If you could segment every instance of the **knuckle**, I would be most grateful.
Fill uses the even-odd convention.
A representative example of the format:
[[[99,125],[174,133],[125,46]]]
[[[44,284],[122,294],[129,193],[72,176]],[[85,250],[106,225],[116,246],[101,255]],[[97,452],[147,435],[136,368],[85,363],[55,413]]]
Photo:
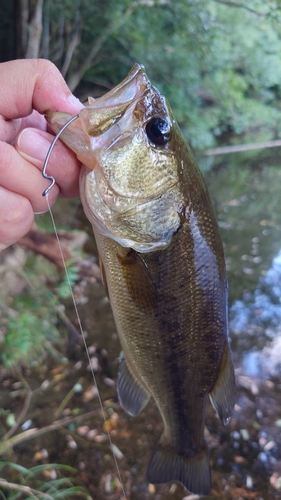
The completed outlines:
[[[37,60],[38,68],[38,75],[44,75],[51,80],[53,76],[55,82],[59,77],[59,79],[63,79],[58,69],[54,63],[48,60],[43,59],[39,59]]]

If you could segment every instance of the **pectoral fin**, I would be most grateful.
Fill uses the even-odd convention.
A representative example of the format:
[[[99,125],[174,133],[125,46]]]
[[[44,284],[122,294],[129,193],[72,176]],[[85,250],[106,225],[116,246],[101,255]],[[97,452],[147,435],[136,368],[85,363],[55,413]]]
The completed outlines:
[[[146,264],[140,255],[134,250],[130,249],[125,256],[117,255],[117,257],[122,268],[123,275],[125,279],[128,291],[131,297],[140,310],[147,312],[151,312],[156,309],[157,301],[157,291],[150,272]]]
[[[99,257],[99,264],[101,273],[101,277],[103,285],[105,289],[106,294],[109,301],[109,294],[107,281],[106,276],[105,267],[103,262],[100,256]]]
[[[225,345],[220,368],[218,376],[215,384],[212,390],[209,395],[212,404],[215,410],[219,416],[224,425],[225,425],[230,421],[235,401],[235,380],[233,364],[231,356],[230,348],[228,342],[226,342]]]
[[[133,416],[137,415],[145,407],[149,400],[150,396],[129,369],[125,359],[123,357],[120,363],[118,376],[117,389],[119,400],[122,406],[127,412]]]

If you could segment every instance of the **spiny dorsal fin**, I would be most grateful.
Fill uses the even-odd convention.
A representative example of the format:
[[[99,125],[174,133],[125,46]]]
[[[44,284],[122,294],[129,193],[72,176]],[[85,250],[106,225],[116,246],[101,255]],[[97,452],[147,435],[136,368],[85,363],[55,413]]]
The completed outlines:
[[[119,399],[122,406],[127,412],[133,416],[137,415],[145,407],[149,400],[150,396],[131,372],[124,357],[120,363],[118,375],[117,390]]]
[[[231,356],[230,348],[228,342],[226,341],[224,348],[221,364],[218,376],[214,386],[212,390],[209,395],[212,404],[214,408],[224,425],[226,425],[230,421],[234,406],[235,402],[235,378],[233,364]]]

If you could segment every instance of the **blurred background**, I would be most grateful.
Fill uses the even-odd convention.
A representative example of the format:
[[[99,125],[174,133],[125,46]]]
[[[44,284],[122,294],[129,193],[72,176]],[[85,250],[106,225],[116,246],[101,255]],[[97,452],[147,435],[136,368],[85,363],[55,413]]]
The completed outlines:
[[[144,64],[151,82],[168,98],[185,137],[191,145],[207,183],[215,207],[224,244],[229,281],[230,334],[237,377],[237,402],[232,422],[224,429],[211,408],[207,408],[206,435],[211,451],[213,486],[209,499],[281,499],[281,383],[280,372],[281,350],[281,160],[280,152],[281,106],[281,5],[280,1],[168,0],[56,0],[0,0],[0,62],[21,58],[48,58],[57,65],[74,94],[84,101],[90,96],[99,97],[121,81],[135,62]],[[31,232],[18,243],[0,254],[0,438],[0,499],[51,498],[86,498],[115,500],[124,498],[106,432],[111,434],[127,499],[194,500],[178,483],[156,486],[146,484],[145,470],[163,424],[153,402],[135,420],[124,413],[118,404],[115,384],[121,350],[110,308],[100,277],[95,242],[78,200],[59,200],[54,209],[54,216],[87,341],[105,412],[105,421],[102,415],[62,264],[49,214],[38,216]]]

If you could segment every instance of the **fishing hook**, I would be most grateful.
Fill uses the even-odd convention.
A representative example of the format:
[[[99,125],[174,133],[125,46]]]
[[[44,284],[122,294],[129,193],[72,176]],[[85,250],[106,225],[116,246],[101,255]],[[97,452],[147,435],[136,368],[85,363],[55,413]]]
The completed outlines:
[[[51,184],[46,188],[42,194],[45,197],[49,192],[51,190],[55,183],[55,177],[51,176],[46,173],[47,166],[52,152],[56,142],[64,131],[72,122],[78,118],[79,118],[79,114],[76,115],[71,117],[63,126],[56,135],[53,140],[51,144],[47,154],[43,165],[42,174],[44,178],[50,180]]]

